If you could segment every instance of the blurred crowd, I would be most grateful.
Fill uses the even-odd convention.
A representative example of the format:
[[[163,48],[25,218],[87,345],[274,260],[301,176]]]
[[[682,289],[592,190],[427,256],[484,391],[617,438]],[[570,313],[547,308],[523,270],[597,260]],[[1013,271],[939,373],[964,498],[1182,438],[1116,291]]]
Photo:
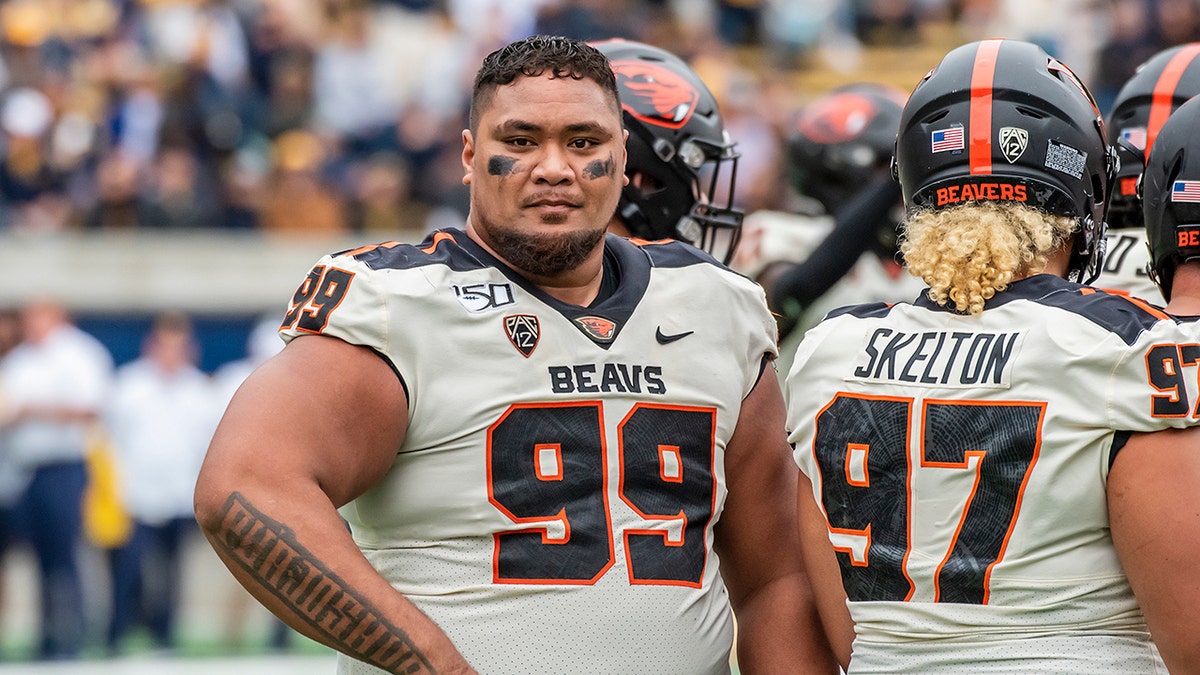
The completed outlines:
[[[430,229],[461,222],[467,194],[460,181],[459,142],[473,70],[484,53],[530,33],[556,33],[584,39],[624,37],[654,44],[684,56],[710,84],[746,157],[743,207],[779,207],[778,143],[797,104],[822,92],[796,90],[794,74],[817,70],[841,71],[847,79],[863,79],[864,50],[927,40],[930,25],[955,27],[953,41],[1000,35],[1035,41],[1076,68],[1104,100],[1142,58],[1165,46],[1200,38],[1196,0],[1066,0],[1049,4],[1024,0],[767,0],[4,0],[0,10],[0,229],[46,231],[151,228],[230,228],[290,231],[389,233]],[[913,74],[898,85],[909,87],[929,64],[910,64]]]

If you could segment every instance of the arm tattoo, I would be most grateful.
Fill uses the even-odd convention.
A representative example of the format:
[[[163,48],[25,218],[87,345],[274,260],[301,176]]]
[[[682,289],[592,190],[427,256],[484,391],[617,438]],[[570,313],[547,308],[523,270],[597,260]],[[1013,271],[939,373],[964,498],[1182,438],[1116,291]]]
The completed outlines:
[[[382,618],[374,606],[326,567],[298,542],[293,531],[254,508],[241,493],[234,491],[226,501],[217,541],[228,557],[317,632],[350,656],[385,669],[390,673],[431,674],[436,671],[405,632]]]

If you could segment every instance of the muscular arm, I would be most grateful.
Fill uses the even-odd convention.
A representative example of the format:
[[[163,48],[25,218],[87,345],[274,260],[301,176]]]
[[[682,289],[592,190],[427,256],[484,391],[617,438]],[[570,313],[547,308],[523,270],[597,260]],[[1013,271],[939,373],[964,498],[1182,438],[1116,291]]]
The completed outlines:
[[[258,600],[299,632],[348,655],[394,673],[471,672],[443,632],[374,570],[358,549],[336,510],[377,482],[389,469],[407,428],[406,399],[401,383],[383,360],[370,351],[327,336],[306,336],[295,340],[248,378],[231,402],[213,438],[195,490],[196,516],[214,549],[236,577]]]
[[[726,449],[726,478],[729,490],[724,511],[716,531],[716,546],[738,625],[737,654],[739,671],[745,674],[794,672],[837,673],[837,667],[818,618],[800,549],[794,508],[798,470],[792,461],[785,435],[785,414],[781,391],[773,368],[768,367],[750,395],[745,399],[737,427]]]
[[[797,497],[797,505],[801,542],[809,575],[812,580],[817,607],[827,636],[841,667],[846,670],[849,666],[852,643],[855,636],[854,625],[847,607],[847,597],[842,584],[840,569],[829,539],[828,523],[814,498],[811,483],[808,477],[801,474]]]
[[[1147,434],[1135,434],[1117,456],[1108,479],[1108,506],[1112,536],[1120,559],[1143,611],[1152,636],[1172,674],[1200,672],[1200,643],[1194,629],[1200,624],[1200,428],[1193,427],[1185,430],[1170,430]]]

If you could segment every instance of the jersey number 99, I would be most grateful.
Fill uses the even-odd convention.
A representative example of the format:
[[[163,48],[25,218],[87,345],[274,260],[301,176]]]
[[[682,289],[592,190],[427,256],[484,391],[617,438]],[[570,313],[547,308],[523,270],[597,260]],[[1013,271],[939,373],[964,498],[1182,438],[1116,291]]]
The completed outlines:
[[[494,583],[563,584],[593,584],[614,564],[614,538],[609,496],[608,447],[604,436],[603,407],[599,401],[578,402],[512,405],[489,430],[487,451],[489,500],[515,524],[529,524],[528,528],[494,534]],[[638,403],[617,427],[618,481],[617,496],[642,519],[665,521],[669,526],[626,530],[622,534],[630,584],[701,585],[707,554],[707,530],[715,509],[714,454],[715,409]]]

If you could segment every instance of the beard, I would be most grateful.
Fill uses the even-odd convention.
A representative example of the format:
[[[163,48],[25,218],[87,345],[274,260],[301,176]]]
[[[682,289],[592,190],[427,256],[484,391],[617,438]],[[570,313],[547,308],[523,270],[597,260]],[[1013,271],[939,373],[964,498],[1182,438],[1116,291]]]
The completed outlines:
[[[526,232],[513,228],[492,226],[488,233],[492,246],[499,255],[513,267],[536,276],[554,276],[578,267],[601,243],[606,233],[605,229],[579,231],[575,230],[562,234],[545,235]]]

